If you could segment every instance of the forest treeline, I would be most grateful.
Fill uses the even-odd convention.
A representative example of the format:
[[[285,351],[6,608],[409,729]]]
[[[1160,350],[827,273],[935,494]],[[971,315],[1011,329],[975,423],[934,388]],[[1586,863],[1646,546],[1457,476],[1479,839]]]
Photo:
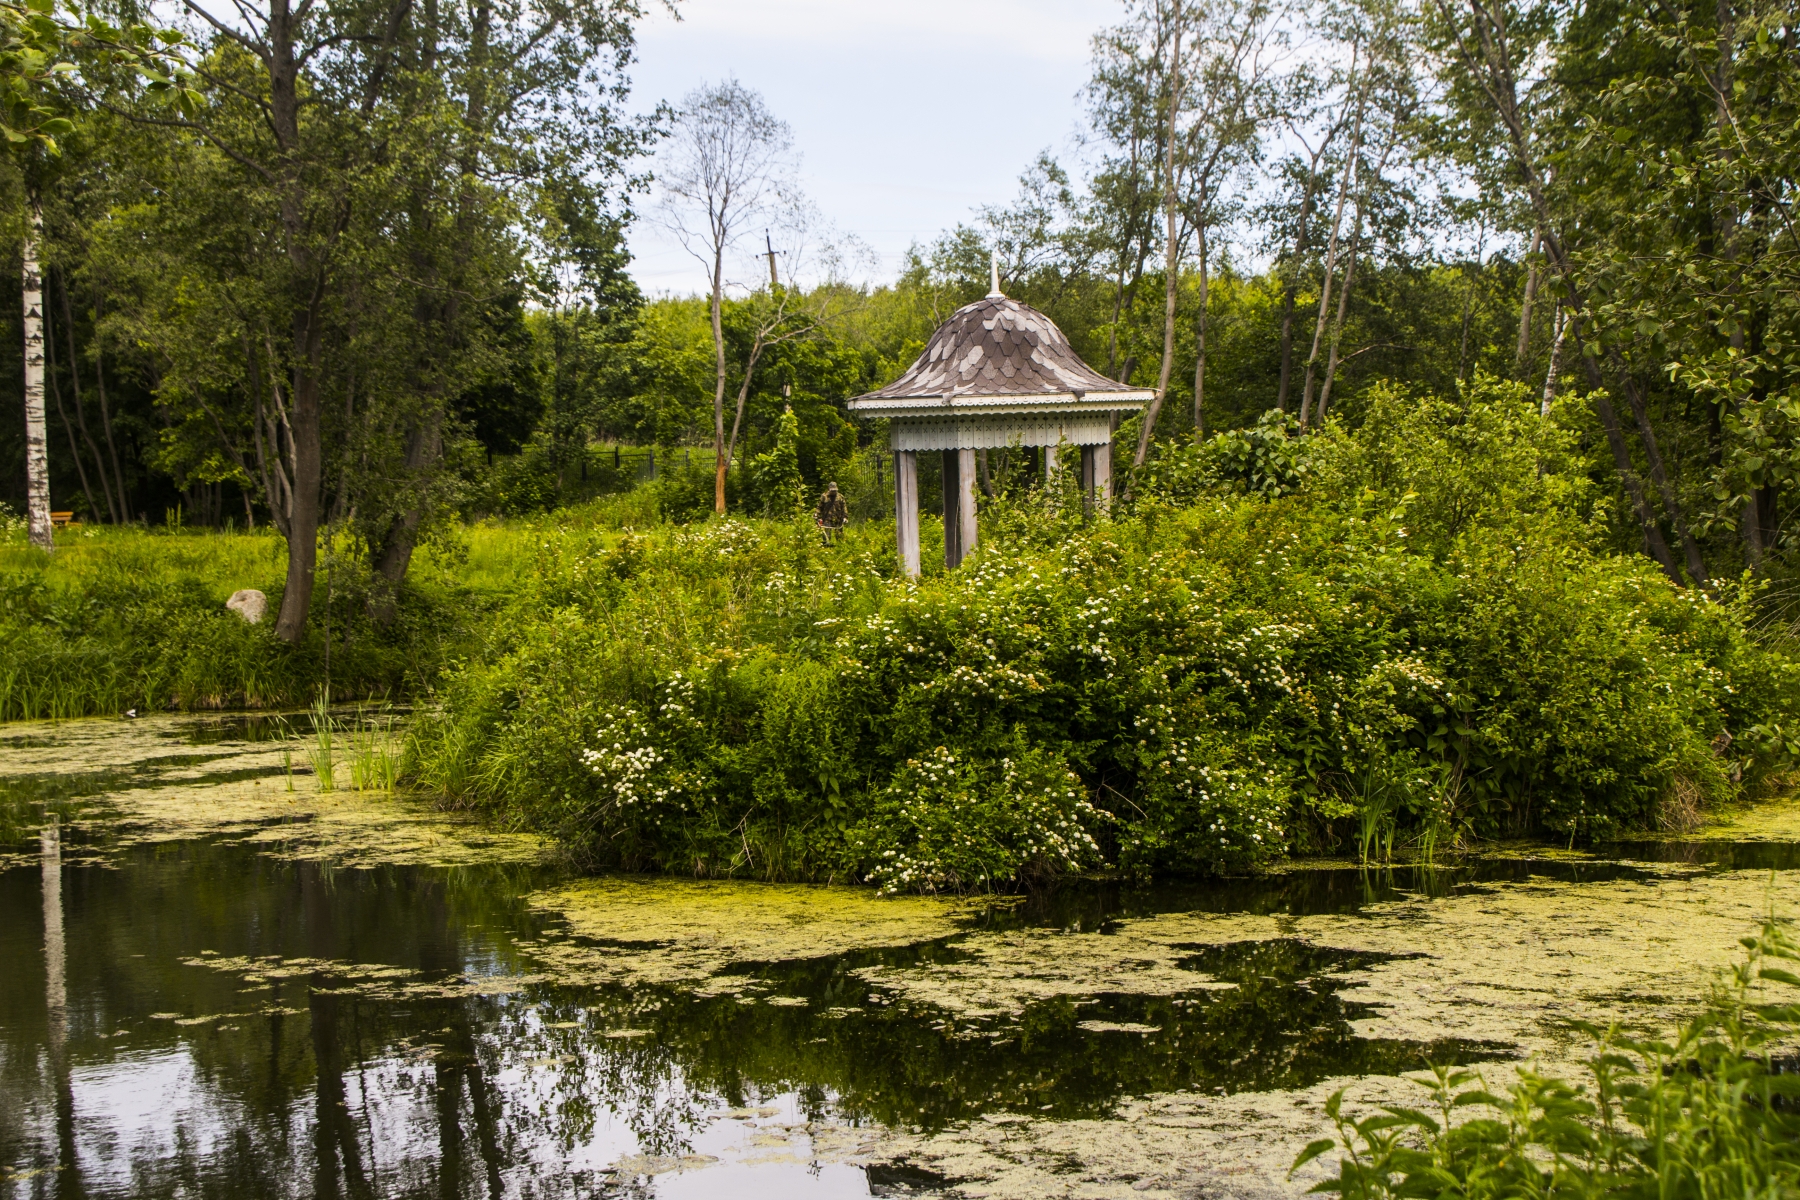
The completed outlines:
[[[850,422],[843,402],[902,370],[942,317],[985,291],[991,254],[1009,293],[1049,313],[1097,369],[1160,390],[1150,420],[1122,428],[1116,454],[1122,487],[1166,446],[1287,412],[1294,435],[1333,419],[1358,422],[1371,386],[1393,380],[1445,397],[1483,376],[1521,382],[1579,431],[1617,549],[1647,553],[1673,581],[1705,585],[1748,569],[1779,578],[1791,553],[1796,291],[1792,209],[1800,109],[1794,6],[1765,0],[1659,5],[1491,0],[1133,0],[1094,40],[1082,146],[1064,162],[1047,151],[1027,166],[1018,194],[914,250],[897,279],[869,286],[836,269],[800,270],[799,236],[763,269],[763,237],[720,246],[717,336],[707,295],[646,299],[629,278],[628,223],[666,217],[696,129],[780,142],[781,124],[733,81],[632,117],[628,75],[639,8],[628,0],[509,5],[369,0],[323,6],[279,2],[229,18],[188,5],[175,70],[192,102],[172,109],[135,73],[72,44],[58,94],[71,119],[54,156],[31,144],[6,160],[10,254],[40,209],[51,503],[92,522],[274,525],[289,556],[277,631],[292,641],[306,628],[321,530],[347,536],[370,570],[376,615],[394,606],[416,545],[467,516],[541,508],[633,480],[616,446],[682,448],[686,466],[728,452],[730,504],[760,513],[786,410],[804,485],[850,476],[866,516],[882,511],[877,431]],[[25,506],[22,428],[0,426],[8,504]],[[0,389],[23,387],[15,339]],[[670,515],[707,511],[701,484]]]

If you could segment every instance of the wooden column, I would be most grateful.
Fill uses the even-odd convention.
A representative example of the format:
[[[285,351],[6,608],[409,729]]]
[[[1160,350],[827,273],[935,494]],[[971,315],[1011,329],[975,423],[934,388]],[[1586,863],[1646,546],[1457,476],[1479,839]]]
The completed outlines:
[[[1082,446],[1081,452],[1080,482],[1084,512],[1090,515],[1105,511],[1109,505],[1111,496],[1111,466],[1112,448],[1110,442],[1096,446]]]
[[[917,473],[916,451],[894,451],[894,477],[896,493],[896,532],[897,554],[901,569],[906,576],[917,579],[921,573],[920,554]]]
[[[958,502],[960,559],[973,552],[978,542],[977,509],[976,501],[978,480],[977,453],[975,449],[957,450],[959,461],[958,474],[959,496]]]
[[[1044,458],[1043,463],[1044,469],[1043,473],[1045,490],[1051,490],[1056,486],[1060,467],[1058,460],[1058,453],[1060,449],[1060,444],[1046,445],[1043,449]]]
[[[951,569],[959,564],[963,556],[960,540],[961,527],[958,501],[961,493],[959,476],[960,460],[957,450],[943,450],[941,454],[941,493],[943,505],[943,528],[945,564]]]
[[[943,471],[945,561],[947,567],[954,568],[975,548],[978,538],[975,493],[977,477],[975,449],[942,451]]]

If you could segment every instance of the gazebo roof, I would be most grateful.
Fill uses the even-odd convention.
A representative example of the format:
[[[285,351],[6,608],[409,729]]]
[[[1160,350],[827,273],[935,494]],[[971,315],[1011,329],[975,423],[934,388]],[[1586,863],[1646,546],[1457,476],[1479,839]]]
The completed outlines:
[[[850,408],[867,416],[942,415],[945,408],[1026,413],[1137,407],[1152,398],[1153,392],[1105,378],[1082,361],[1057,326],[1045,314],[1004,296],[995,293],[955,311],[935,332],[921,355],[896,382],[850,401]]]

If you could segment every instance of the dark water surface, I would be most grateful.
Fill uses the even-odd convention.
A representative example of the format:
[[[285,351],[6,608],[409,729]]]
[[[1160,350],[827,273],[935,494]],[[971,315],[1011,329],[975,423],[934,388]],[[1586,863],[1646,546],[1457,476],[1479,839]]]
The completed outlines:
[[[1435,1063],[1507,1057],[1508,1046],[1362,1038],[1351,1023],[1371,1011],[1337,980],[1375,957],[1284,939],[1190,948],[1195,991],[1036,1002],[1006,1037],[962,1037],[942,1012],[884,1003],[858,969],[957,961],[956,936],[901,948],[742,966],[758,999],[666,986],[568,986],[542,974],[533,949],[569,935],[525,898],[557,877],[544,867],[332,867],[214,838],[125,846],[102,856],[82,853],[83,827],[40,834],[21,805],[43,807],[72,789],[31,775],[0,780],[8,868],[0,870],[0,1197],[292,1197],[857,1196],[930,1192],[941,1182],[903,1168],[816,1161],[806,1149],[813,1130],[935,1129],[998,1112],[1057,1118],[1104,1117],[1134,1094],[1296,1088],[1339,1074],[1396,1073]],[[1122,918],[1177,912],[1345,913],[1372,902],[1543,876],[1630,881],[1639,869],[1616,863],[1503,859],[1442,871],[1297,870],[1256,879],[1139,888],[1083,883],[992,910],[975,924],[1105,931]],[[765,1126],[785,1127],[786,1150],[757,1156],[742,1149]],[[262,736],[255,723],[195,733],[195,746]],[[1730,865],[1753,852],[1717,846],[1705,853]],[[1148,1033],[1088,1032],[1094,1022],[1148,1028]]]

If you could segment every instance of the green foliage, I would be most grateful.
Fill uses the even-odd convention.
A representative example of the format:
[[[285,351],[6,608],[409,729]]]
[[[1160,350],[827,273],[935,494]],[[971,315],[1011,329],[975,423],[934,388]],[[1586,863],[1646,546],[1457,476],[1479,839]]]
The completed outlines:
[[[1490,1092],[1476,1071],[1437,1068],[1427,1083],[1431,1101],[1423,1108],[1387,1104],[1363,1118],[1345,1113],[1341,1090],[1326,1103],[1343,1151],[1335,1175],[1310,1189],[1355,1200],[1434,1196],[1481,1198],[1527,1196],[1684,1198],[1791,1195],[1800,1185],[1800,1084],[1780,1064],[1800,1030],[1800,1007],[1794,994],[1800,949],[1786,925],[1771,918],[1757,937],[1745,937],[1746,957],[1718,987],[1706,1009],[1667,1038],[1632,1038],[1617,1030],[1589,1030],[1595,1045],[1585,1081],[1575,1085],[1525,1068],[1502,1095]],[[1334,1148],[1333,1141],[1320,1139],[1301,1152],[1295,1169]]]
[[[764,513],[773,517],[791,517],[802,513],[809,507],[806,484],[801,475],[799,457],[799,422],[792,409],[788,407],[777,423],[774,443],[768,451],[751,459],[750,470],[756,495],[760,498]]]
[[[618,541],[574,525],[546,532],[522,591],[492,632],[489,655],[450,673],[441,712],[414,727],[410,770],[429,789],[517,824],[554,831],[593,862],[704,873],[867,879],[889,887],[970,888],[1103,862],[1131,871],[1220,871],[1263,864],[1296,847],[1409,845],[1425,858],[1465,838],[1526,834],[1597,838],[1653,824],[1670,796],[1719,800],[1762,787],[1792,764],[1783,737],[1756,735],[1790,721],[1800,677],[1786,651],[1753,633],[1753,590],[1679,591],[1639,558],[1610,556],[1572,438],[1509,385],[1480,381],[1450,400],[1376,389],[1365,426],[1282,440],[1300,488],[1247,488],[1202,461],[1176,496],[1154,485],[1098,523],[1051,495],[991,501],[979,550],[960,570],[895,579],[889,524],[865,522],[827,549],[806,522],[719,520]]]
[[[1297,434],[1297,423],[1286,413],[1270,409],[1251,427],[1215,435],[1207,444],[1208,455],[1217,477],[1241,491],[1272,497],[1284,495],[1299,490],[1305,475],[1305,464]]]

